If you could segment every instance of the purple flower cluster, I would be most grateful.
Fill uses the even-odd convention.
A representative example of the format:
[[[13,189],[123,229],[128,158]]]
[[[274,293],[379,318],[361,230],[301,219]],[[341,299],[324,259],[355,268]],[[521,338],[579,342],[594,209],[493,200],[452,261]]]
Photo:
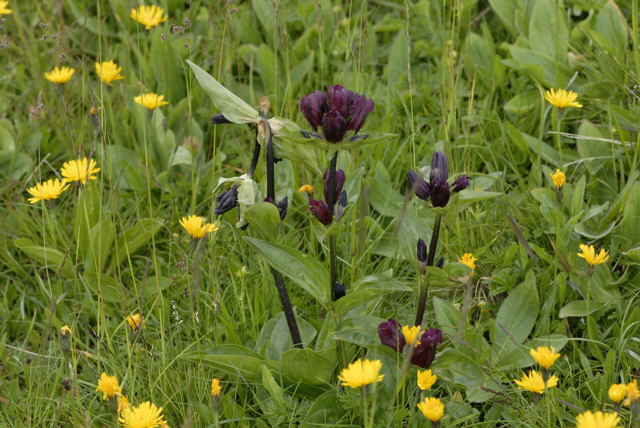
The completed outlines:
[[[442,332],[438,329],[428,329],[422,335],[420,339],[420,343],[415,349],[411,358],[411,363],[425,369],[429,367],[434,360],[438,344],[442,342]],[[390,319],[386,322],[381,323],[378,327],[378,334],[382,344],[386,345],[399,352],[403,352],[406,342],[401,332],[401,328],[398,322],[394,319]]]
[[[324,194],[325,201],[315,199],[311,198],[309,199],[310,207],[310,211],[320,222],[326,226],[332,223],[334,215],[333,209],[324,202],[329,200],[329,170],[326,170],[323,176],[324,190]],[[335,177],[335,195],[340,195],[340,200],[338,201],[339,211],[346,205],[346,192],[342,190],[346,177],[344,170],[337,170]]]
[[[425,201],[431,199],[433,207],[445,207],[449,201],[451,192],[459,192],[469,186],[469,180],[468,176],[464,174],[460,176],[451,184],[448,183],[448,168],[446,155],[441,152],[435,152],[432,159],[431,171],[428,182],[418,174],[413,171],[408,171],[408,179],[412,189],[419,198]]]

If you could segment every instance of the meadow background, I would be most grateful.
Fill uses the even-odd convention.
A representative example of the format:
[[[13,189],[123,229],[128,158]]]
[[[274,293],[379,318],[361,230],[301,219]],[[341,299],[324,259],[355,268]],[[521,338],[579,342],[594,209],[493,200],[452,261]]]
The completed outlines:
[[[420,395],[412,380],[396,395],[395,382],[401,360],[379,342],[377,325],[392,317],[404,325],[413,323],[420,275],[415,256],[416,240],[429,238],[435,212],[420,201],[408,199],[407,171],[429,165],[434,150],[447,152],[450,172],[469,174],[471,192],[456,198],[445,211],[438,255],[446,267],[430,270],[426,326],[439,328],[446,334],[432,368],[439,380],[429,393],[447,403],[444,426],[575,426],[575,415],[589,409],[617,410],[607,397],[609,384],[632,381],[640,368],[640,226],[639,146],[640,100],[639,1],[605,0],[209,1],[159,1],[169,19],[148,31],[130,18],[134,0],[10,1],[11,14],[0,15],[0,421],[1,427],[116,426],[117,416],[95,390],[101,372],[116,375],[131,402],[152,401],[163,409],[171,427],[246,426],[362,426],[359,394],[339,387],[335,340],[344,342],[350,360],[363,356],[382,360],[385,381],[378,386],[376,426],[416,427],[430,424],[415,407]],[[376,103],[362,131],[394,133],[391,140],[340,153],[339,167],[346,171],[350,203],[337,235],[340,280],[350,289],[366,290],[337,316],[284,272],[308,353],[295,355],[266,258],[243,237],[262,237],[256,227],[237,230],[235,210],[216,219],[214,212],[217,180],[245,173],[251,161],[256,129],[248,125],[212,125],[211,116],[219,111],[198,83],[185,60],[193,61],[253,107],[266,95],[272,113],[309,129],[298,107],[301,96],[337,83],[365,95]],[[296,189],[306,183],[322,190],[322,173],[329,163],[326,152],[317,149],[310,160],[284,159],[276,165],[278,199],[289,196],[288,214],[278,229],[277,242],[327,266],[326,229],[309,213],[307,197]],[[87,156],[95,159],[101,172],[84,186],[76,183],[52,203],[28,204],[27,187],[56,176],[63,162]],[[561,383],[538,399],[512,382],[533,364],[528,349],[551,344],[563,355],[553,368]],[[190,213],[203,216],[220,228],[196,246],[178,222]],[[554,109],[543,97],[549,87],[577,91],[581,109]],[[609,250],[611,260],[592,269],[576,254],[584,242]],[[125,78],[107,86],[95,76],[94,62],[116,60]],[[149,112],[132,100],[142,92],[162,93],[170,104]],[[77,70],[69,82],[56,86],[43,75],[60,64]],[[567,174],[561,202],[557,200],[550,176],[558,168]],[[468,251],[478,258],[472,278],[457,261]],[[125,317],[141,313],[146,327],[133,336]],[[219,404],[212,403],[209,384],[214,376],[223,381]],[[71,327],[70,352],[61,351],[61,326]],[[254,178],[265,187],[264,161],[259,163]],[[622,408],[622,424],[630,424],[630,411]]]

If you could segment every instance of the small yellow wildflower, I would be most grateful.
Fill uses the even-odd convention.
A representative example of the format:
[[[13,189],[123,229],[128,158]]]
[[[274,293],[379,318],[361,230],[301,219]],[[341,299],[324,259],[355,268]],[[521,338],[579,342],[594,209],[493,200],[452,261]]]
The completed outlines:
[[[608,391],[608,395],[611,401],[615,403],[619,403],[625,398],[626,392],[626,385],[624,384],[612,384],[609,389]]]
[[[541,374],[535,370],[531,370],[528,375],[523,375],[521,379],[522,380],[514,379],[514,382],[522,389],[540,394],[544,393],[546,389],[557,386],[558,381],[558,377],[554,376],[549,377],[545,385],[545,383]]]
[[[125,78],[120,74],[122,70],[114,61],[106,61],[102,62],[95,62],[95,69],[96,73],[103,82],[111,86],[114,81],[119,80]]]
[[[438,422],[444,415],[445,407],[443,402],[437,398],[433,397],[428,397],[418,404],[417,406],[424,416],[426,418],[433,422]]]
[[[72,68],[68,67],[56,67],[49,72],[44,73],[45,78],[50,81],[57,84],[62,84],[68,82],[76,71]]]
[[[61,334],[66,336],[72,332],[71,328],[67,325],[65,325],[59,329]]]
[[[582,244],[579,246],[582,252],[576,254],[580,257],[586,260],[588,264],[592,266],[601,264],[606,262],[609,258],[608,252],[602,248],[597,256],[595,253],[595,246]]]
[[[434,385],[437,380],[437,376],[433,374],[429,368],[428,370],[419,370],[417,374],[417,384],[420,389],[424,391],[428,390]]]
[[[479,259],[475,258],[472,253],[464,253],[462,257],[459,258],[459,263],[461,263],[469,267],[470,269],[475,270],[476,264],[475,266],[475,262]]]
[[[152,110],[156,108],[161,107],[168,104],[168,102],[164,100],[164,95],[160,95],[155,93],[145,93],[138,96],[134,97],[135,102],[150,110]]]
[[[626,406],[630,406],[634,402],[640,399],[640,391],[638,387],[638,383],[637,380],[634,380],[626,385],[626,398],[623,404]]]
[[[42,200],[50,200],[58,198],[68,187],[68,184],[58,179],[51,179],[44,182],[39,183],[32,187],[27,189],[27,192],[33,196],[27,200],[32,204],[34,204]]]
[[[557,107],[561,109],[568,107],[582,108],[582,104],[576,102],[578,94],[572,91],[568,91],[563,89],[551,89],[545,92],[545,98],[548,102]]]
[[[192,215],[187,217],[183,217],[180,219],[180,223],[185,230],[195,239],[203,238],[207,234],[216,231],[220,228],[215,224],[205,223],[205,218],[194,215]]]
[[[313,194],[315,189],[314,190],[314,186],[309,184],[305,184],[298,189],[298,192],[302,193]]]
[[[148,401],[142,403],[136,407],[131,406],[124,409],[120,414],[119,423],[126,428],[156,428],[167,423],[164,419],[162,414],[163,408],[159,407]]]
[[[530,355],[541,367],[545,369],[549,369],[561,355],[555,352],[555,347],[548,347],[542,346],[535,349],[530,349]]]
[[[7,1],[0,1],[0,15],[7,14],[11,14],[12,12],[12,10],[7,6],[9,6],[9,2]]]
[[[563,187],[566,182],[566,175],[559,169],[557,169],[555,173],[553,173],[550,175],[552,179],[554,186],[559,189]]]
[[[342,383],[343,386],[347,386],[351,388],[359,388],[383,380],[384,375],[379,374],[382,367],[382,362],[379,360],[373,360],[359,359],[342,370],[338,378]]]
[[[618,414],[614,412],[610,413],[604,413],[600,411],[592,412],[588,411],[581,414],[576,417],[576,428],[617,428],[620,421]]]
[[[214,397],[219,397],[221,390],[220,379],[216,378],[213,378],[211,382],[211,395]]]
[[[122,394],[118,396],[118,413],[120,413],[131,406],[129,401],[127,397],[126,396]]]
[[[127,317],[126,320],[132,330],[137,330],[144,326],[143,325],[144,322],[142,317],[141,314],[137,313]]]
[[[95,180],[96,178],[95,174],[100,171],[94,159],[90,159],[84,158],[69,161],[64,163],[61,169],[61,173],[64,182],[69,182],[80,181],[83,185],[89,180]]]
[[[116,376],[110,376],[103,372],[98,380],[98,384],[96,390],[98,392],[102,392],[103,396],[103,401],[111,397],[115,397],[119,395],[121,391],[118,380]]]
[[[407,344],[415,347],[420,345],[420,338],[422,331],[420,326],[411,326],[411,327],[407,325],[402,327],[402,333]]]
[[[164,14],[164,10],[158,6],[152,5],[151,6],[141,5],[136,9],[132,9],[131,12],[130,17],[134,20],[145,26],[145,29],[148,30],[152,28],[165,21],[167,18]]]
[[[246,275],[248,271],[248,270],[247,266],[243,265],[236,273],[236,275],[239,279],[243,279]]]

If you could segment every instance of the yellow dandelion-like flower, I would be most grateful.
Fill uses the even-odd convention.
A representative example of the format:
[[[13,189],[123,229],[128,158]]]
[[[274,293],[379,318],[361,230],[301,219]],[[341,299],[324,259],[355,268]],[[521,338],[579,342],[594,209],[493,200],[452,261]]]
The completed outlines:
[[[49,72],[44,73],[45,78],[50,81],[57,84],[62,84],[68,82],[76,71],[72,68],[62,66],[64,67],[56,67]]]
[[[144,322],[142,317],[141,314],[137,313],[127,317],[126,320],[132,330],[137,330],[143,327]]]
[[[60,333],[65,336],[71,333],[72,331],[72,330],[68,325],[64,325],[64,326],[60,328]]]
[[[630,406],[634,402],[640,399],[640,391],[638,387],[638,383],[636,379],[626,385],[626,398],[623,404],[626,406]]]
[[[58,179],[51,179],[44,182],[39,183],[32,187],[27,189],[27,192],[33,196],[27,200],[32,204],[34,204],[42,200],[50,200],[58,198],[68,187],[68,184]]]
[[[134,20],[145,26],[146,31],[151,29],[151,28],[156,26],[165,21],[167,18],[164,14],[164,10],[157,6],[153,5],[149,6],[143,5],[136,9],[132,9],[130,17]]]
[[[216,378],[213,378],[211,382],[211,395],[214,397],[219,397],[220,394],[222,389],[220,383],[220,379]]]
[[[424,391],[428,390],[434,385],[437,380],[437,376],[433,374],[429,368],[428,370],[419,370],[417,374],[417,384],[420,389]]]
[[[313,194],[315,189],[314,190],[314,186],[309,184],[305,184],[298,189],[298,192],[302,193]]]
[[[118,398],[118,413],[120,413],[131,406],[129,401],[127,397],[124,395],[119,395]]]
[[[424,416],[426,418],[433,422],[438,422],[444,415],[445,410],[445,406],[443,402],[439,399],[434,397],[428,397],[421,402],[417,404],[417,406]]]
[[[403,326],[401,330],[407,344],[415,347],[420,345],[420,338],[422,331],[420,326],[407,326]]]
[[[94,159],[90,159],[84,158],[69,161],[64,163],[61,169],[61,173],[64,182],[69,182],[80,181],[83,185],[89,180],[95,180],[96,178],[95,174],[100,171]]]
[[[9,9],[9,2],[7,1],[0,1],[0,15],[7,14],[11,14],[13,10]]]
[[[586,260],[588,264],[592,266],[601,264],[606,262],[609,258],[608,252],[604,249],[600,249],[600,251],[596,256],[594,246],[582,244],[579,246],[582,252],[576,254],[580,257]]]
[[[626,385],[624,384],[612,384],[609,389],[608,391],[608,395],[609,399],[615,403],[619,403],[625,398],[626,392]]]
[[[342,383],[343,386],[347,386],[351,388],[359,388],[383,380],[384,375],[379,374],[383,363],[379,360],[373,360],[359,359],[342,370],[338,378]]]
[[[155,93],[145,93],[138,96],[134,97],[134,102],[135,102],[150,110],[152,110],[156,108],[161,107],[168,104],[168,102],[164,100],[164,95],[160,95]]]
[[[180,219],[180,223],[185,230],[195,239],[203,238],[207,234],[216,231],[220,228],[215,224],[209,223],[205,223],[205,218],[194,215],[192,215],[187,217],[183,217]]]
[[[119,419],[119,423],[126,428],[156,428],[167,423],[162,416],[163,409],[148,401],[142,403],[138,406],[125,408],[120,414]]]
[[[95,69],[96,73],[103,82],[111,86],[114,81],[119,80],[125,78],[120,74],[122,70],[114,61],[106,61],[102,62],[95,62]]]
[[[479,259],[475,258],[472,253],[464,253],[462,257],[459,258],[459,263],[461,263],[469,267],[470,269],[475,270],[476,264],[475,266],[475,262]]]
[[[578,94],[572,91],[568,91],[563,89],[551,89],[545,92],[545,99],[550,103],[558,108],[563,109],[569,107],[581,108],[583,105],[577,102],[576,101]]]
[[[556,172],[551,174],[551,176],[554,186],[559,189],[563,187],[566,182],[566,175],[559,169],[557,169]]]
[[[118,380],[116,376],[110,376],[103,372],[100,377],[98,381],[97,387],[95,391],[102,392],[103,396],[103,401],[111,397],[115,397],[119,395],[121,391]]]
[[[581,414],[576,417],[576,428],[617,428],[620,421],[618,414],[614,412],[610,413],[604,413],[600,411],[592,412],[588,411]]]
[[[535,349],[530,349],[530,354],[535,361],[544,369],[549,369],[561,355],[555,352],[555,347],[550,347],[542,346]]]
[[[557,385],[559,379],[555,376],[549,377],[545,385],[544,379],[539,371],[531,370],[527,375],[523,375],[520,380],[514,378],[514,381],[521,389],[541,394],[546,390]]]

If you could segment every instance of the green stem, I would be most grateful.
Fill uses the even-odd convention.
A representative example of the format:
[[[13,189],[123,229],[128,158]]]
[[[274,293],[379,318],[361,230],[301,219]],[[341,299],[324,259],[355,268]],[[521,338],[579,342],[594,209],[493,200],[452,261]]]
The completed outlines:
[[[435,219],[427,257],[426,266],[433,266],[439,235],[442,216],[441,214],[437,214]],[[427,293],[428,293],[428,284],[426,280],[421,282],[419,299],[417,312],[416,315],[415,325],[421,325],[423,320],[425,310]]]

